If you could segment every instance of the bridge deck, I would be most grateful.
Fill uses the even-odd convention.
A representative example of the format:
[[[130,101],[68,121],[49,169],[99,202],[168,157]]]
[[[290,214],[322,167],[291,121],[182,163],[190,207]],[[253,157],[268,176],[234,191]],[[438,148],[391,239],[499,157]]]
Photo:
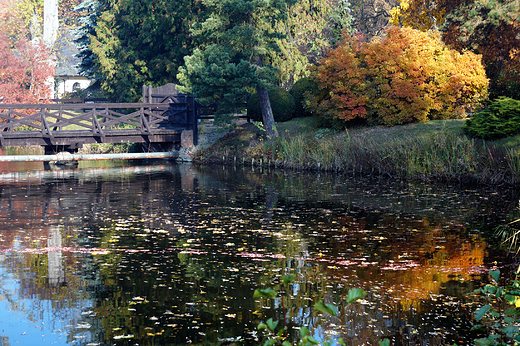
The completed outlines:
[[[34,104],[30,105],[14,104],[0,104],[0,146],[68,146],[76,148],[84,144],[99,143],[180,143],[182,130],[196,126],[196,121],[188,101],[176,100],[176,104],[116,103],[88,104]]]

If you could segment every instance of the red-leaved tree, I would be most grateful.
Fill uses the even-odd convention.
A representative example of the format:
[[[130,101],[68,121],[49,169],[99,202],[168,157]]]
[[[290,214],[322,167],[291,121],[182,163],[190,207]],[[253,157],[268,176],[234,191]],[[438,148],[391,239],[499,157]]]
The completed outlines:
[[[48,51],[43,44],[33,45],[25,39],[22,39],[13,44],[6,34],[0,31],[0,103],[39,103],[43,100],[49,98],[53,87],[52,83],[49,83],[49,78],[54,75],[54,66],[49,57]]]

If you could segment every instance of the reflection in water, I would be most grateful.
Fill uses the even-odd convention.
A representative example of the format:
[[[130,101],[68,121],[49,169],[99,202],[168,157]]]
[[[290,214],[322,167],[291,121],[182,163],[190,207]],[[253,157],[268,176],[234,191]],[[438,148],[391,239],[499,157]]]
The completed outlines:
[[[47,253],[48,259],[48,281],[50,286],[59,286],[64,284],[64,272],[62,264],[62,242],[61,233],[59,228],[55,226],[51,226],[49,236],[47,240],[48,249]]]
[[[270,317],[281,319],[280,301],[253,301],[252,294],[257,287],[279,288],[280,276],[291,273],[298,275],[295,284],[290,287],[292,298],[285,303],[292,326],[309,325],[317,337],[344,337],[350,345],[374,345],[383,337],[389,337],[398,345],[466,343],[471,336],[471,311],[468,294],[480,286],[491,261],[507,269],[511,261],[485,243],[485,234],[503,220],[518,198],[513,191],[495,192],[362,179],[331,175],[309,175],[181,165],[145,165],[114,168],[97,168],[54,171],[8,172],[0,174],[0,338],[4,344],[31,345],[45,343],[91,345],[217,344],[240,337],[247,344],[257,344],[262,337],[256,330],[258,323]],[[311,308],[318,299],[341,305],[350,286],[363,288],[370,293],[362,302],[349,306],[338,320],[317,315]]]

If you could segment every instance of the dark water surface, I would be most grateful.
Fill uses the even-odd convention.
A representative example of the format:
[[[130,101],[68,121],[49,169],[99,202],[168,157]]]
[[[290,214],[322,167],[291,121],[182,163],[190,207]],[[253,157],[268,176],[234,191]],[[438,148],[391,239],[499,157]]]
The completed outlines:
[[[284,302],[290,327],[308,326],[318,339],[343,337],[349,345],[375,345],[385,336],[396,345],[446,345],[471,343],[472,312],[477,308],[469,293],[487,282],[487,269],[498,265],[504,272],[516,270],[515,258],[495,248],[493,229],[517,212],[518,196],[514,190],[475,189],[322,174],[287,173],[215,166],[198,168],[192,165],[119,163],[103,165],[81,163],[77,169],[45,170],[41,166],[0,165],[0,345],[217,345],[238,340],[247,345],[260,344],[263,335],[255,327],[270,317],[282,319],[281,301],[253,300],[254,288],[279,288],[282,275],[296,274],[296,281],[290,287],[291,298]],[[323,316],[312,309],[317,300],[340,305],[351,287],[363,288],[369,293],[363,300],[346,308],[342,320]]]

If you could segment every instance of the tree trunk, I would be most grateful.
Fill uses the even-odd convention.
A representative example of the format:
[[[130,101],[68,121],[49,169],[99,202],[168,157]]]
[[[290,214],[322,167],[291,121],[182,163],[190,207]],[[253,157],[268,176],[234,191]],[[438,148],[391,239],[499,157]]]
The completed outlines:
[[[264,125],[268,138],[271,139],[278,137],[278,133],[274,119],[267,89],[258,87],[257,89],[257,93],[259,97],[260,106]]]

